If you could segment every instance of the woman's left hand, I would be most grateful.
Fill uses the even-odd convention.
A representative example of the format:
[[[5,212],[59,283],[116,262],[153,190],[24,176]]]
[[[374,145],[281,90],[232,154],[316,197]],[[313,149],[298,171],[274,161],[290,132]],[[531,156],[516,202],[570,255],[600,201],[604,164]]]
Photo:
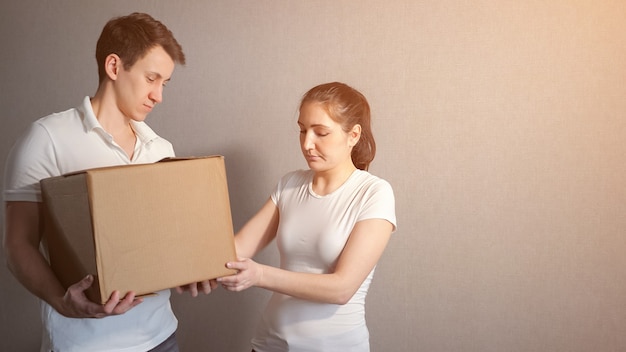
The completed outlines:
[[[237,270],[237,274],[223,277],[217,279],[218,283],[220,283],[224,289],[231,291],[241,291],[258,284],[263,275],[263,266],[248,258],[238,258],[238,261],[234,262],[228,262],[226,265],[227,268]]]

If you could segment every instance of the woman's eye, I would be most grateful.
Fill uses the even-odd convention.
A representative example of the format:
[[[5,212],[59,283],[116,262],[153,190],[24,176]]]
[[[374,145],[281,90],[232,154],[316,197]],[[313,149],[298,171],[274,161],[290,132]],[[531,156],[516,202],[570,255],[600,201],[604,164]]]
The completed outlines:
[[[331,132],[323,131],[313,131],[315,135],[319,137],[323,137],[329,135],[330,133]],[[308,134],[307,133],[308,131],[306,130],[301,130],[298,132],[302,135]]]

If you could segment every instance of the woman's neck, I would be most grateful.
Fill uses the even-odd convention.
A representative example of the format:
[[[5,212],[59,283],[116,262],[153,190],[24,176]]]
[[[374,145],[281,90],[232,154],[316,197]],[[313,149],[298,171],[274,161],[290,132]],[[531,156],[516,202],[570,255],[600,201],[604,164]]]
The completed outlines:
[[[315,172],[312,182],[312,188],[315,193],[322,196],[327,195],[333,192],[343,185],[357,168],[351,163],[350,164],[340,168],[321,172]]]

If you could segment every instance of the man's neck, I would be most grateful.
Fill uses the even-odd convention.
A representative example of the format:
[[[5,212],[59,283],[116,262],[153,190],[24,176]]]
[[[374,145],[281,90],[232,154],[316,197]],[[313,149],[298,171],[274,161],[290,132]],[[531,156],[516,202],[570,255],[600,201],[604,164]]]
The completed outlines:
[[[103,129],[112,135],[128,134],[127,133],[132,130],[130,123],[130,118],[126,117],[119,109],[112,96],[105,94],[105,90],[102,86],[91,100],[92,110]]]

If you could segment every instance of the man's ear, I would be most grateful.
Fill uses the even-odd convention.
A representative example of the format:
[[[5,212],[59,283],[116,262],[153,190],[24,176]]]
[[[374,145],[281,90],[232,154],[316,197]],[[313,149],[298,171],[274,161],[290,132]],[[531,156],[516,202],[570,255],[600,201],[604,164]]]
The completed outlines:
[[[122,68],[122,62],[120,58],[117,54],[109,54],[105,59],[105,63],[104,67],[108,77],[112,80],[116,80],[119,72]]]
[[[361,130],[362,128],[360,124],[355,124],[352,129],[349,133],[349,143],[350,147],[354,147],[358,142],[360,139],[361,134]]]

